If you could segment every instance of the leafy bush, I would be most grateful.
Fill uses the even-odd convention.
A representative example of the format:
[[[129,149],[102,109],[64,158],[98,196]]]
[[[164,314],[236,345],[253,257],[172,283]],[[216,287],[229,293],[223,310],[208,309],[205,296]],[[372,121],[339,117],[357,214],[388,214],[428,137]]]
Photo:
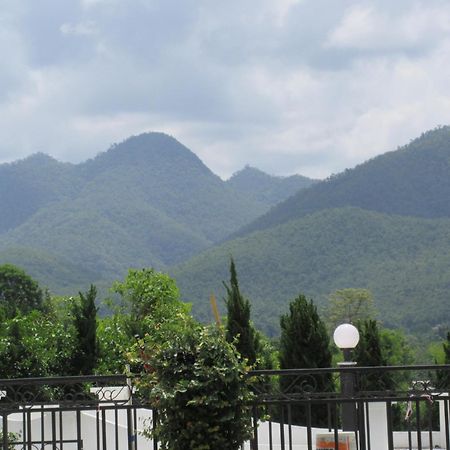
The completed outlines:
[[[156,352],[146,351],[140,354],[152,355],[144,361],[148,372],[143,382],[148,391],[151,402],[158,411],[158,420],[154,429],[150,429],[146,432],[159,440],[162,449],[179,450],[237,450],[244,441],[250,437],[251,425],[251,403],[252,395],[248,385],[246,365],[239,357],[234,346],[226,341],[223,330],[202,327],[197,325],[159,348]],[[145,347],[145,338],[142,342]]]

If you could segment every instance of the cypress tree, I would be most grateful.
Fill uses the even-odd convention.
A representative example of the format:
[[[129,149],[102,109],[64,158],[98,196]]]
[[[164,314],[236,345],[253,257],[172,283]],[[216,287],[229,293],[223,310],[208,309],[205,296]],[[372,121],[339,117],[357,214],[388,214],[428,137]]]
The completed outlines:
[[[233,342],[236,337],[235,345],[241,356],[247,359],[250,365],[255,365],[259,354],[261,351],[261,345],[258,333],[252,325],[250,320],[251,306],[249,301],[240,294],[235,264],[231,257],[230,268],[230,284],[229,286],[224,282],[227,293],[225,301],[227,309],[227,314],[226,337],[227,341]]]
[[[281,316],[280,321],[281,329],[279,358],[280,358],[280,369],[309,368],[325,368],[331,366],[332,355],[329,346],[329,337],[325,326],[318,314],[317,309],[312,300],[307,300],[304,295],[300,295],[289,304],[289,313]],[[307,391],[319,392],[330,392],[333,388],[331,374],[324,374],[320,375],[311,375],[293,378],[286,376],[280,378],[280,387],[284,393],[299,393]],[[326,405],[315,405],[312,410],[312,424],[316,426],[326,425],[327,415]],[[304,407],[293,407],[292,412],[292,422],[299,424],[306,424],[306,412]]]
[[[376,320],[368,319],[357,323],[360,335],[360,340],[354,351],[354,359],[358,365],[363,367],[368,366],[387,366],[387,360],[384,356],[382,350],[379,330],[378,325]],[[374,371],[360,376],[359,383],[359,389],[367,391],[383,391],[393,389],[394,381],[390,373],[383,371]]]
[[[450,389],[450,370],[438,370],[436,376],[436,387],[443,389]],[[443,363],[448,365],[450,362],[450,332],[447,332],[446,341],[442,343],[444,354],[444,359]]]
[[[96,335],[97,321],[97,313],[98,309],[95,305],[95,301],[97,293],[95,285],[91,285],[89,290],[84,294],[79,291],[79,301],[73,304],[73,308],[74,324],[76,329],[77,345],[72,360],[72,369],[74,374],[87,375],[92,374],[96,365],[98,357],[98,343]]]

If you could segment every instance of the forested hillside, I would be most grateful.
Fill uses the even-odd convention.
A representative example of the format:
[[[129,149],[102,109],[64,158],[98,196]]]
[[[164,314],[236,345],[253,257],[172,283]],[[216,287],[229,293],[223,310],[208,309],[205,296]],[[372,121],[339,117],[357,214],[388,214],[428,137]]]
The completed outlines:
[[[309,187],[317,181],[300,175],[294,175],[287,177],[279,177],[271,176],[251,166],[247,166],[240,171],[235,173],[227,182],[227,184],[240,192],[249,194],[252,198],[269,206],[274,205],[286,199],[300,190]]]
[[[40,153],[10,164],[0,164],[0,233],[16,227],[32,216],[35,212],[53,202],[72,198],[79,190],[83,182],[82,178],[77,175],[75,165],[61,163],[46,155]]]
[[[266,211],[273,203],[258,200],[247,192],[222,180],[208,169],[195,154],[173,138],[161,133],[150,133],[130,138],[88,161],[77,165],[60,163],[46,155],[38,154],[21,161],[0,166],[0,205],[2,212],[0,219],[0,263],[11,262],[24,268],[33,276],[56,292],[65,292],[70,289],[83,289],[92,282],[110,281],[123,275],[129,267],[153,267],[161,269],[184,260],[222,239]],[[278,184],[278,178],[268,177]],[[263,189],[272,186],[268,181]]]
[[[300,292],[313,297],[322,307],[326,305],[326,296],[337,289],[353,287],[370,289],[373,293],[381,321],[387,326],[403,326],[412,331],[428,331],[439,325],[450,326],[449,284],[450,280],[450,219],[427,219],[395,216],[348,207],[322,211],[258,232],[230,241],[211,249],[176,268],[172,272],[180,287],[184,298],[194,303],[194,311],[202,318],[210,317],[209,296],[213,292],[220,298],[224,294],[222,280],[227,280],[230,255],[234,258],[238,269],[241,291],[252,300],[255,322],[269,332],[277,333],[279,311],[285,310],[289,301]]]
[[[425,133],[407,145],[395,151],[384,154],[354,168],[345,171],[298,193],[275,207],[266,214],[241,230],[235,235],[244,235],[249,232],[263,229],[292,220],[323,209],[350,206],[391,214],[429,218],[450,217],[450,126],[445,126]]]

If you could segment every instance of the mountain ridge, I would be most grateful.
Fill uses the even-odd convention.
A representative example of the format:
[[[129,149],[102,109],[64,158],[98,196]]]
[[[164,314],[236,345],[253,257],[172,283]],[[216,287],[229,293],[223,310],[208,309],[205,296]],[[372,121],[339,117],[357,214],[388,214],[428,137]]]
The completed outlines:
[[[379,155],[362,164],[313,185],[297,193],[274,207],[270,211],[229,237],[242,236],[249,232],[269,227],[323,209],[350,206],[386,213],[429,218],[450,217],[450,134],[450,125],[426,132],[406,145],[396,150]]]
[[[0,262],[7,262],[7,255],[14,254],[16,263],[28,247],[33,253],[33,261],[40,251],[45,261],[65,260],[69,254],[71,263],[87,269],[89,273],[101,274],[109,280],[122,276],[130,266],[153,266],[160,270],[177,263],[208,247],[268,209],[268,205],[230,186],[216,175],[190,150],[172,137],[161,133],[146,133],[128,138],[92,159],[76,164],[60,163],[53,158],[43,154],[37,154],[16,163],[0,166],[0,173],[8,174],[0,179],[5,188],[0,196],[0,205],[7,213],[3,215],[3,227],[0,232]],[[17,212],[8,219],[7,201],[17,208]],[[25,255],[22,267],[27,268]],[[21,195],[15,196],[17,190]]]

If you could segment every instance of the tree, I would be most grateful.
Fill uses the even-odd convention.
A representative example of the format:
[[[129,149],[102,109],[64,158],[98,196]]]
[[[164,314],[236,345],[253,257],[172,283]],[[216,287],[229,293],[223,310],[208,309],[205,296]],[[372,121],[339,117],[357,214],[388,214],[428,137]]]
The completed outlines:
[[[325,368],[331,366],[331,357],[329,337],[325,326],[318,314],[317,309],[312,300],[307,300],[304,295],[300,295],[289,304],[289,313],[281,316],[280,321],[281,328],[280,345],[280,369],[305,368]],[[331,391],[333,387],[330,374],[297,377],[294,383],[292,378],[286,376],[281,378],[280,383],[282,391],[287,392],[285,390],[302,392],[306,390],[312,390],[316,392],[322,392]],[[319,405],[312,409],[312,423],[317,426],[325,424],[327,413],[326,408]],[[292,410],[292,418],[295,423],[306,424],[306,418],[304,409],[299,407]]]
[[[354,351],[354,359],[358,365],[363,367],[372,366],[387,366],[387,360],[382,349],[380,332],[376,320],[368,319],[357,323],[360,335],[360,340]],[[385,371],[375,371],[361,374],[359,378],[359,389],[366,391],[386,391],[394,388],[394,381],[392,375]]]
[[[121,295],[122,299],[128,306],[130,313],[137,318],[141,318],[152,313],[156,306],[161,302],[168,303],[172,303],[179,300],[180,294],[175,282],[170,276],[164,273],[157,272],[152,268],[145,268],[140,270],[136,269],[129,269],[127,276],[124,282],[114,282],[112,290]]]
[[[436,375],[437,381],[436,379],[436,384],[438,388],[446,389],[450,389],[450,370],[439,370]],[[447,332],[446,340],[442,344],[442,348],[444,356],[443,364],[450,364],[450,332]]]
[[[8,325],[6,337],[3,341],[4,347],[0,359],[0,378],[21,378],[43,376],[44,374],[38,356],[34,353],[32,353],[24,341],[24,337],[21,328],[21,323],[20,319],[12,319]]]
[[[34,309],[41,309],[43,302],[43,292],[39,287],[38,283],[34,280],[21,269],[11,264],[5,264],[0,266],[0,304],[7,318],[12,318],[19,312],[25,314]]]
[[[328,321],[331,327],[335,327],[343,322],[354,323],[358,320],[363,320],[373,318],[375,312],[372,293],[368,289],[348,288],[337,290],[329,295],[329,306]]]
[[[227,296],[225,300],[227,311],[226,338],[229,342],[233,342],[236,338],[235,345],[241,356],[247,359],[248,363],[252,366],[256,364],[257,358],[261,351],[261,344],[259,335],[251,323],[250,318],[251,306],[249,300],[244,298],[240,292],[234,260],[231,257],[230,268],[230,285],[223,283],[227,292]]]
[[[89,290],[84,294],[80,292],[78,301],[73,303],[73,313],[75,329],[76,329],[77,343],[72,360],[72,369],[74,374],[87,375],[92,375],[97,364],[98,354],[98,342],[96,334],[97,324],[97,313],[98,309],[95,304],[97,292],[95,285],[91,285]]]
[[[122,304],[115,308],[115,312],[112,316],[101,319],[98,328],[98,336],[101,349],[99,361],[99,366],[103,372],[116,373],[123,370],[126,363],[131,363],[133,370],[140,370],[141,358],[129,358],[133,348],[136,344],[137,340],[145,337],[148,348],[153,347],[155,351],[162,342],[169,342],[176,336],[192,325],[193,320],[190,315],[191,305],[183,302],[179,299],[179,291],[174,280],[167,274],[157,272],[152,269],[130,269],[124,281],[113,283],[113,290],[122,297]]]

